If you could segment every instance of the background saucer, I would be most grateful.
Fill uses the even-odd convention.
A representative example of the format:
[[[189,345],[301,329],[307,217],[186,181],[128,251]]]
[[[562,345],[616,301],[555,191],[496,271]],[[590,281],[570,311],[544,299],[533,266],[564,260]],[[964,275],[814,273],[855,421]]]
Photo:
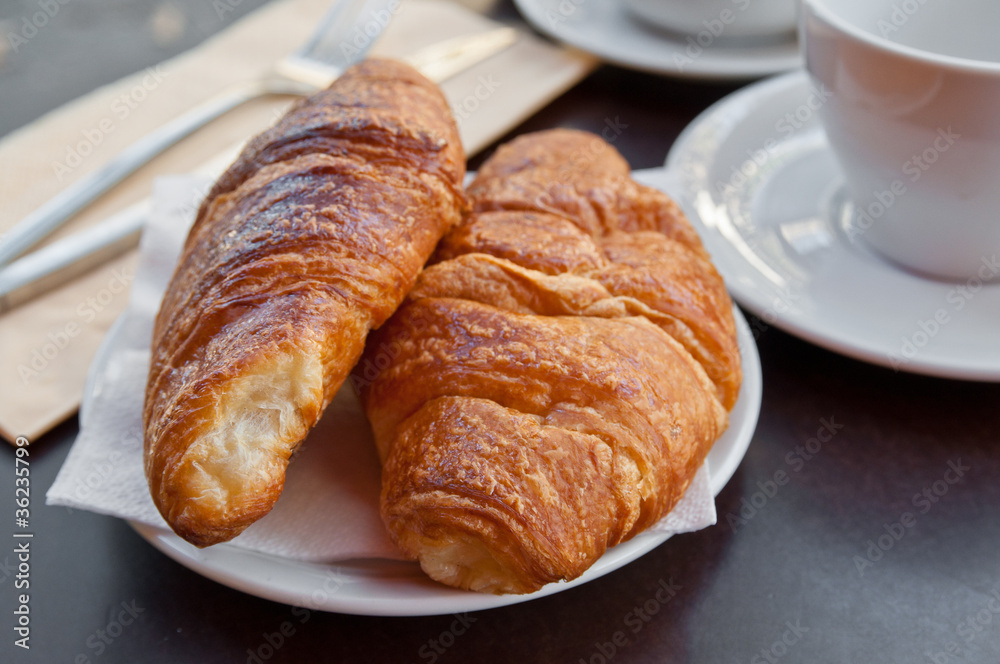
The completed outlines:
[[[748,80],[800,67],[802,63],[794,33],[789,34],[786,40],[754,46],[722,44],[709,33],[685,37],[658,30],[632,17],[622,2],[611,0],[515,0],[515,4],[527,21],[540,31],[558,40],[593,54],[616,65],[675,77],[717,80]]]

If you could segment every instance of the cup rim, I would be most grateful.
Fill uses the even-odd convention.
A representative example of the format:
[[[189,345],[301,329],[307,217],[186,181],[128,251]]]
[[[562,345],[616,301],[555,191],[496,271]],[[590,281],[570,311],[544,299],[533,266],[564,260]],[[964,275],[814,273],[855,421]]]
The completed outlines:
[[[896,43],[862,29],[831,11],[825,0],[803,0],[803,5],[842,32],[873,47],[930,64],[945,66],[970,72],[995,74],[1000,75],[1000,62],[994,62],[936,53],[901,44]],[[803,33],[807,32],[804,28],[805,14],[802,15]]]

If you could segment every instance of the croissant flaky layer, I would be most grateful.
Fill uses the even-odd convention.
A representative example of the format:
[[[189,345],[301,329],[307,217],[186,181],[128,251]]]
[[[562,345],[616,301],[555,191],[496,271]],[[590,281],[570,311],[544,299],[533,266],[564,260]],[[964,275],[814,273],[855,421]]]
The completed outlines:
[[[676,505],[727,422],[742,380],[731,301],[693,229],[671,199],[630,179],[627,163],[606,142],[583,132],[556,130],[521,137],[497,151],[467,190],[473,211],[445,239],[400,309],[370,340],[355,374],[383,461],[382,515],[395,542],[433,578],[461,588],[498,593],[529,593],[550,582],[578,577],[610,547],[652,525]]]
[[[269,511],[280,494],[289,457],[317,420],[359,357],[368,331],[384,322],[399,305],[444,232],[459,221],[463,200],[464,156],[454,122],[441,91],[409,66],[390,61],[371,60],[349,69],[330,88],[296,105],[273,127],[252,141],[214,186],[201,207],[157,316],[144,411],[146,473],[154,502],[173,530],[201,547],[230,539]]]

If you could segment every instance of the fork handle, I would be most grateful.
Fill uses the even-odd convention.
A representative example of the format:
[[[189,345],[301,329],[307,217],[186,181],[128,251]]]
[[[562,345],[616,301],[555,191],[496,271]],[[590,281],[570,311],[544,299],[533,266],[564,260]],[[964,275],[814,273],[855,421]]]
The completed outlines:
[[[7,264],[46,236],[83,208],[164,150],[216,118],[248,101],[269,94],[282,94],[301,95],[313,91],[312,87],[299,83],[275,79],[252,82],[227,89],[141,139],[123,151],[98,170],[76,181],[26,217],[0,239],[0,265]]]

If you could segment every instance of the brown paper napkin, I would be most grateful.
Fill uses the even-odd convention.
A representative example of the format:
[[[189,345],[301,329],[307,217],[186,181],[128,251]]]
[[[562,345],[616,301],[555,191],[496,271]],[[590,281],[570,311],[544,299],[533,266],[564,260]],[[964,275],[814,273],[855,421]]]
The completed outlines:
[[[260,9],[192,51],[97,90],[48,114],[0,142],[0,232],[8,229],[64,187],[97,168],[138,139],[235,82],[255,78],[306,40],[331,0],[283,0]],[[103,335],[125,307],[137,260],[135,251],[0,317],[0,435],[11,441],[21,434],[31,441],[77,411],[86,372]],[[514,46],[441,85],[456,114],[469,155],[488,145],[585,76],[595,64],[588,56],[560,49],[527,34]],[[290,102],[289,98],[268,98],[250,102],[176,145],[85,210],[50,239],[56,239],[89,226],[149,194],[153,177],[163,174],[189,172],[218,153],[269,126]],[[447,0],[405,0],[372,54],[401,56],[442,39],[496,27],[496,23]]]

